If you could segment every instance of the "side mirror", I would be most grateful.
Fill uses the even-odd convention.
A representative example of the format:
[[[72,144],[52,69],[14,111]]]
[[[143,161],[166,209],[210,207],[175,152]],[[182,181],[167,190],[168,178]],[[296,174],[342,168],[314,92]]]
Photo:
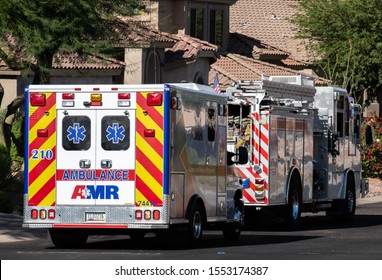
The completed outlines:
[[[246,148],[244,147],[240,147],[239,146],[238,151],[236,154],[232,152],[227,152],[227,165],[230,166],[234,164],[246,164],[248,161],[248,152]],[[238,161],[233,161],[231,157],[238,156]]]
[[[366,128],[366,132],[365,136],[366,144],[369,145],[373,144],[373,130],[371,126],[369,125],[367,125]]]

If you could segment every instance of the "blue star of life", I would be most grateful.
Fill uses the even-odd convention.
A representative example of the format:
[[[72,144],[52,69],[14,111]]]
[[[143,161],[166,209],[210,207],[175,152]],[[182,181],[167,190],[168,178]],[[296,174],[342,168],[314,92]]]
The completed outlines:
[[[79,144],[80,142],[85,140],[86,136],[85,134],[86,130],[84,126],[80,126],[80,124],[78,123],[73,123],[73,126],[69,126],[67,130],[68,134],[67,137],[69,141],[73,141],[74,144]]]
[[[112,141],[113,144],[117,144],[125,138],[124,131],[125,133],[125,130],[123,126],[121,126],[117,123],[113,123],[112,126],[108,126],[106,130],[108,133],[106,136],[106,137],[108,141]]]

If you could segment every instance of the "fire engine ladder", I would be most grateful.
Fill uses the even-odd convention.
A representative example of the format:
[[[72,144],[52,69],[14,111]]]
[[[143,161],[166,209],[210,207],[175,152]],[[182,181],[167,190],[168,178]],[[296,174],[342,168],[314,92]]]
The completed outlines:
[[[286,83],[267,80],[260,81],[239,81],[235,86],[231,88],[227,88],[227,94],[237,97],[253,97],[261,95],[264,97],[268,97],[281,100],[282,99],[292,99],[298,101],[303,101],[309,103],[313,102],[316,90],[313,86],[292,84]]]

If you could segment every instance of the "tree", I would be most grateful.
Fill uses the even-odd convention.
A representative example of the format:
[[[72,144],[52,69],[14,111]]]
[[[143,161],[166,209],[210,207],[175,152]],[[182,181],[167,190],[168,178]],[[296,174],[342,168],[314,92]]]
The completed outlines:
[[[16,70],[25,69],[34,71],[34,84],[43,84],[48,83],[55,53],[76,52],[84,56],[88,54],[107,54],[119,39],[118,25],[122,24],[119,19],[120,16],[130,16],[138,13],[144,9],[141,0],[69,0],[65,1],[55,0],[0,0],[0,57],[10,68]],[[13,121],[13,115],[23,103],[23,96],[19,96],[8,106],[4,126],[4,133],[5,141],[9,147],[9,138],[10,126]]]
[[[311,43],[310,47],[315,55],[315,63],[323,72],[325,76],[335,84],[348,89],[351,94],[357,98],[356,93],[364,90],[368,91],[369,96],[374,96],[381,90],[382,84],[382,34],[382,6],[379,0],[300,0],[296,6],[297,12],[291,21],[298,26],[300,31],[298,36],[305,39],[309,39]]]

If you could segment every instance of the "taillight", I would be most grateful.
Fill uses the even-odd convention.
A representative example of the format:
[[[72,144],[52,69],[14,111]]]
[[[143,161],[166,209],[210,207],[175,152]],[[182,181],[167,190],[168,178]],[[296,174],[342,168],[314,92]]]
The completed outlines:
[[[144,213],[144,219],[146,220],[150,220],[151,218],[151,211],[149,210],[145,210]]]
[[[161,106],[162,104],[162,94],[158,93],[151,93],[147,95],[147,105],[150,106]]]
[[[154,210],[153,213],[153,219],[155,220],[159,220],[160,218],[160,211],[158,210]]]
[[[47,215],[47,213],[45,209],[41,209],[43,210],[40,210],[40,219],[46,219]]]
[[[55,210],[51,209],[48,211],[48,218],[51,219],[55,219]]]
[[[37,219],[38,217],[38,210],[36,209],[32,209],[31,212],[31,218],[33,219]]]
[[[135,213],[135,219],[138,220],[142,220],[142,215],[143,217],[142,212],[142,210],[136,210]]]
[[[31,93],[30,98],[30,104],[33,106],[45,106],[46,101],[46,97],[45,94],[35,93]]]

